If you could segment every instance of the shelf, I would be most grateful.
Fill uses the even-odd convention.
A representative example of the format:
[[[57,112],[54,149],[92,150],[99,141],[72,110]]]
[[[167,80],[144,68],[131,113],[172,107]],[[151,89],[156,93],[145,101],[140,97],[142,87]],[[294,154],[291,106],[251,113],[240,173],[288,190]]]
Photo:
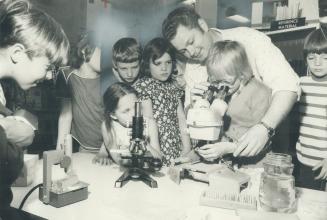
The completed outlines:
[[[292,28],[287,29],[272,31],[261,31],[267,35],[271,35],[285,33],[299,31],[304,30],[315,29],[319,27],[319,24],[317,23],[312,23],[310,24],[306,24],[308,25]],[[255,28],[259,30],[261,29],[257,28]]]

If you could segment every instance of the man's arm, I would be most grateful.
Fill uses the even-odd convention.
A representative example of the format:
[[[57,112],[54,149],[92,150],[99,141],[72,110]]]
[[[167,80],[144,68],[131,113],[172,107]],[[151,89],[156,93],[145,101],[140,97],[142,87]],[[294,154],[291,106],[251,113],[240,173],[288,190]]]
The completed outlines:
[[[265,84],[272,89],[272,93],[274,97],[276,92],[283,91],[289,91],[297,93],[298,97],[300,96],[300,92],[299,79],[298,75],[294,71],[281,51],[272,43],[270,38],[263,33],[253,29],[244,27],[240,29],[239,35],[235,36],[235,40],[239,41],[245,48],[254,76]],[[233,31],[231,34],[236,35]]]
[[[273,96],[271,105],[265,115],[262,119],[263,122],[273,128],[276,128],[283,119],[285,118],[292,108],[297,99],[297,95],[295,92],[287,91],[277,91]],[[249,129],[249,131],[242,136],[238,143],[238,147],[234,152],[234,156],[252,156],[256,155],[263,149],[269,138],[268,131],[262,124],[258,124]]]
[[[246,49],[248,57],[254,72],[256,78],[261,79],[266,85],[272,89],[272,102],[262,120],[267,125],[275,129],[290,111],[296,101],[300,95],[299,78],[287,61],[282,53],[271,41],[269,37],[262,33],[252,29],[244,28],[244,36],[239,39]],[[254,126],[239,140],[238,147],[234,153],[234,156],[252,156],[258,154],[264,147],[268,140],[268,131],[261,123]]]

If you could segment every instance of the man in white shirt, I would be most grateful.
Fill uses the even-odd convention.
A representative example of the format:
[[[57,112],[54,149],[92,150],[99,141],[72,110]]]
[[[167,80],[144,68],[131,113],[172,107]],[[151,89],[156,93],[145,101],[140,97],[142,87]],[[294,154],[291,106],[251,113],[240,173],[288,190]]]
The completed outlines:
[[[261,122],[254,126],[240,139],[234,152],[234,156],[255,156],[262,150],[274,132],[274,130],[289,112],[296,101],[300,94],[299,79],[279,49],[271,42],[270,38],[258,31],[244,27],[223,30],[213,29],[209,29],[206,22],[191,8],[182,7],[176,9],[169,14],[163,23],[162,30],[164,37],[168,39],[181,55],[186,59],[184,76],[186,83],[185,94],[185,107],[189,106],[191,99],[191,95],[206,91],[208,84],[207,82],[208,78],[205,63],[210,48],[214,42],[222,40],[232,40],[240,42],[245,48],[254,76],[272,89],[273,97],[271,105]],[[208,149],[212,152],[216,149]]]

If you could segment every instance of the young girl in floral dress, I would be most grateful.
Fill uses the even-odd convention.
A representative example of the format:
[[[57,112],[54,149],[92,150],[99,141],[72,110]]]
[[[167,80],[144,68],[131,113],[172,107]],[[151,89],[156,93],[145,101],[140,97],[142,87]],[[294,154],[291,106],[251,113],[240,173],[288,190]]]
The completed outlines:
[[[183,92],[176,87],[172,80],[172,74],[175,70],[176,59],[174,51],[169,42],[162,38],[155,38],[148,43],[144,49],[143,54],[142,72],[144,75],[134,86],[138,93],[140,98],[145,101],[149,101],[150,108],[153,110],[153,116],[157,123],[159,134],[160,149],[163,155],[163,164],[169,166],[172,160],[185,155],[190,151],[191,147],[190,138],[186,131],[186,121],[181,99]]]

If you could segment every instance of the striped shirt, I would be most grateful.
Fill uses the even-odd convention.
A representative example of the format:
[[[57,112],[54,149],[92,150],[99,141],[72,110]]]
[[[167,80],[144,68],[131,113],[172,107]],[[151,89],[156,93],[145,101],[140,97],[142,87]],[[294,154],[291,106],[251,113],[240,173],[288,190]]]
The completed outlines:
[[[299,138],[296,145],[297,155],[300,162],[306,165],[310,166],[314,166],[323,159],[327,158],[327,82],[325,81],[319,82],[314,80],[310,77],[301,77],[300,81],[300,85],[302,90],[302,95],[299,103],[300,123]]]

